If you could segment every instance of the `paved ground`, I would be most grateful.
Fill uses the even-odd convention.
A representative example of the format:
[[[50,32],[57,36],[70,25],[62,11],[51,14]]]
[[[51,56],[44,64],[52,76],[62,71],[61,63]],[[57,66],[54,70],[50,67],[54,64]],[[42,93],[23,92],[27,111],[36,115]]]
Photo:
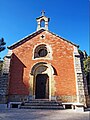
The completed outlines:
[[[82,112],[77,112],[70,110],[38,110],[24,109],[20,109],[12,108],[14,109],[9,109],[5,110],[4,108],[4,110],[0,110],[0,120],[90,120],[90,111]]]

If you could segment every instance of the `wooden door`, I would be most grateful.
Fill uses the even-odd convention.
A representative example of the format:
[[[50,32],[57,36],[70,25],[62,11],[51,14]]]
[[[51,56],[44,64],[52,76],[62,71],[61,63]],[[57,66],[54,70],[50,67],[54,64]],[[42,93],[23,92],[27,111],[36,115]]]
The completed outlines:
[[[49,78],[47,74],[38,74],[36,77],[36,83],[35,96],[36,99],[48,99],[49,97]]]

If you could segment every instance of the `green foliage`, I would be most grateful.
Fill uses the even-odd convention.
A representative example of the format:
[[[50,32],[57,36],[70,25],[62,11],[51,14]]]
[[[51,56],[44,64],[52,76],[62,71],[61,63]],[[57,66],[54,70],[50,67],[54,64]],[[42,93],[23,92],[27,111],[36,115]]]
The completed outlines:
[[[87,82],[88,93],[90,96],[90,57],[89,55],[86,59],[85,58],[83,62],[84,64],[84,72],[86,76]]]
[[[86,75],[88,71],[89,73],[90,71],[90,56],[88,56],[87,59],[84,60],[84,68]]]

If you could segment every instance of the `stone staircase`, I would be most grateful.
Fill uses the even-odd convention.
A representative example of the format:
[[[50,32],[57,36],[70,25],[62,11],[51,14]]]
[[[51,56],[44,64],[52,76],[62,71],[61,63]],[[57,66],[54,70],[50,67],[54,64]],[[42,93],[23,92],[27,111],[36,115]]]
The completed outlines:
[[[42,100],[30,100],[29,102],[25,102],[21,104],[20,109],[64,109],[62,104],[61,103],[61,102],[56,101]]]

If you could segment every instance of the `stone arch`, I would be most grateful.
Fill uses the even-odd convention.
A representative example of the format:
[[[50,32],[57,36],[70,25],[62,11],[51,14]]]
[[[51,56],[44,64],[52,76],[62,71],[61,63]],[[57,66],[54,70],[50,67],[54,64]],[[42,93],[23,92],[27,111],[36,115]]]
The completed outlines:
[[[38,62],[40,63],[36,63],[35,66],[34,64],[31,70],[31,75],[34,75],[36,69],[41,66],[46,66],[46,67],[51,69],[52,74],[54,74],[54,70],[52,66],[51,65],[51,64],[44,62]]]
[[[37,75],[41,75],[39,74],[43,75],[46,74],[49,78],[49,94],[48,99],[51,100],[55,93],[55,87],[54,74],[54,70],[52,66],[51,65],[51,64],[44,62],[38,62],[40,63],[36,63],[35,66],[34,64],[31,70],[30,79],[30,95],[32,99],[35,99],[36,97],[35,91],[36,87],[35,89],[36,85],[36,79]]]
[[[36,59],[52,59],[52,48],[50,47],[51,46],[44,43],[41,44],[39,44],[34,47],[33,52],[33,57],[34,61]]]

